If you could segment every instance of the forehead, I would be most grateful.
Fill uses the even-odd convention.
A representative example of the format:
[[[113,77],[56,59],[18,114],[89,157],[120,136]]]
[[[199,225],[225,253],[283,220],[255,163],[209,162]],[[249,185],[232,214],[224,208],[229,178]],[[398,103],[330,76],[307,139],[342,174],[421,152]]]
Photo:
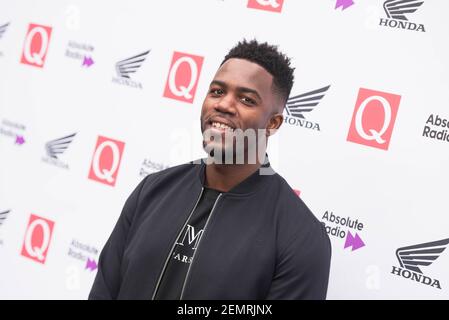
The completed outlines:
[[[271,90],[273,78],[271,74],[258,64],[248,61],[248,60],[232,58],[228,60],[220,67],[215,75],[214,80],[219,80],[225,82],[228,86],[244,87],[254,89],[263,94],[271,93]]]

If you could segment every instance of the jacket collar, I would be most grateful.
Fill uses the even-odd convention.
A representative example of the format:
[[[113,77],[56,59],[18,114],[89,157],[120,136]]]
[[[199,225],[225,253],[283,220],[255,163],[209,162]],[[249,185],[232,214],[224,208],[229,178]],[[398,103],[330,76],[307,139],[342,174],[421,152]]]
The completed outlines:
[[[267,153],[265,156],[264,162],[261,167],[248,177],[225,194],[249,194],[254,192],[268,182],[272,176],[276,173],[272,168],[269,161]],[[203,158],[190,162],[196,165],[197,174],[198,178],[197,182],[204,186],[205,176],[206,162],[205,164],[206,158]]]

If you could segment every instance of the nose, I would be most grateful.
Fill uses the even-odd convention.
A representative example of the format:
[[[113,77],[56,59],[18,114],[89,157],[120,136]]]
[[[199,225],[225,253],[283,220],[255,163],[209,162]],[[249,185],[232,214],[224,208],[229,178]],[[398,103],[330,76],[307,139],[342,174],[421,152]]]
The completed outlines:
[[[236,109],[235,100],[231,94],[227,94],[227,95],[222,96],[217,102],[214,107],[214,109],[218,112],[231,115],[235,115],[236,113]]]

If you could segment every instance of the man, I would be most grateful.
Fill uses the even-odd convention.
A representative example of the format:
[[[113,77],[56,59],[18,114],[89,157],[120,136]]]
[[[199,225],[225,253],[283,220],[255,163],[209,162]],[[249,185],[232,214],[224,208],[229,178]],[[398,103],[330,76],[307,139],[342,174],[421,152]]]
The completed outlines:
[[[288,59],[273,46],[253,40],[241,42],[228,53],[214,77],[202,107],[201,126],[204,138],[203,145],[208,154],[207,161],[196,161],[164,170],[147,176],[128,198],[118,221],[100,256],[98,271],[89,299],[326,299],[331,253],[330,241],[323,227],[283,178],[274,172],[265,156],[266,144],[262,144],[283,122],[282,112],[293,84],[293,70]],[[259,132],[253,140],[246,132]]]

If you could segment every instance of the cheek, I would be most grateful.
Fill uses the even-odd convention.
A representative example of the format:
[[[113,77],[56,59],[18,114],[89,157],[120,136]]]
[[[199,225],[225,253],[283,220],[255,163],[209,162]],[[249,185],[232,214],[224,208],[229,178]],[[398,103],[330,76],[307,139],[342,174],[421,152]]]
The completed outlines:
[[[206,97],[203,102],[202,107],[201,114],[203,115],[207,113],[211,110],[213,109],[213,101],[210,99]]]
[[[204,101],[202,106],[201,113],[201,118],[203,118],[204,117],[207,112],[208,114],[209,107],[206,101]]]
[[[264,112],[261,112],[261,110],[251,109],[250,110],[246,110],[240,114],[245,126],[245,129],[250,128],[257,129],[261,129],[266,128],[268,122]]]

